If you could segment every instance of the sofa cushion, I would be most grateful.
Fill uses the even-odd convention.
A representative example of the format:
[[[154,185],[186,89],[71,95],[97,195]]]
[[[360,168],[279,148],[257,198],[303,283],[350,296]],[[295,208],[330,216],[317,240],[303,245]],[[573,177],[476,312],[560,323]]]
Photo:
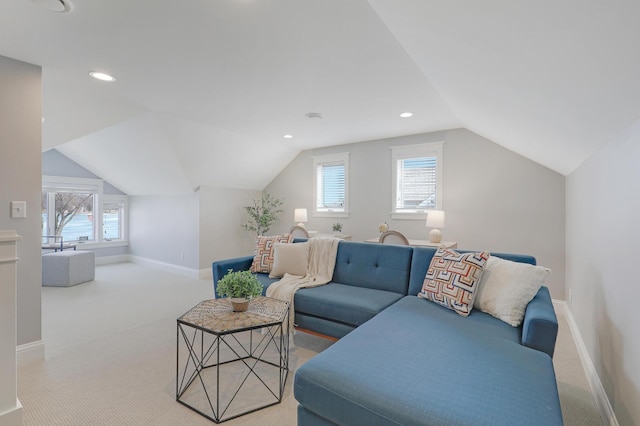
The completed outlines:
[[[256,248],[250,271],[254,273],[270,273],[272,268],[274,259],[273,250],[273,243],[290,243],[294,240],[291,234],[285,234],[287,235],[263,236],[258,236],[256,240]]]
[[[294,394],[299,403],[311,413],[336,424],[468,425],[473,424],[500,425],[562,425],[562,418],[552,361],[547,354],[519,345],[518,330],[476,309],[467,317],[462,317],[447,309],[417,297],[407,296],[386,309],[299,368],[295,375]]]
[[[492,256],[488,261],[479,284],[476,298],[474,302],[475,307],[496,317],[515,327],[519,326],[522,322],[527,304],[531,301],[548,278],[551,272],[548,268],[511,261]]]
[[[282,277],[285,273],[298,276],[304,276],[307,271],[309,256],[309,243],[287,244],[289,243],[274,243],[273,248],[274,262],[269,277],[274,278]]]
[[[259,273],[255,274],[256,278],[262,283],[263,287],[262,295],[265,296],[268,288],[271,284],[280,280],[280,278],[270,278],[268,274],[262,273]]]
[[[395,292],[403,295],[407,294],[409,278],[411,267],[412,247],[356,242],[341,241],[338,249],[333,277],[333,281],[359,287]]]
[[[327,319],[354,326],[359,326],[370,319],[384,309],[404,297],[394,292],[364,288],[332,282],[328,284],[317,287],[301,289],[296,292],[294,301],[295,311],[299,313]]]
[[[489,252],[471,253],[462,254],[450,249],[440,248],[433,257],[425,277],[422,289],[418,296],[434,302],[453,310],[463,316],[467,316],[471,312],[476,292],[484,267],[489,256]]]

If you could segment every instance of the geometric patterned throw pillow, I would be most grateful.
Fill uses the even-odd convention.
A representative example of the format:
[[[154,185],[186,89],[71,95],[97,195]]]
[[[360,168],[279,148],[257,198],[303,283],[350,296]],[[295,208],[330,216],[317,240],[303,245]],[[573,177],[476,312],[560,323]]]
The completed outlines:
[[[453,250],[440,248],[433,257],[425,277],[422,289],[417,297],[425,298],[436,303],[453,310],[463,316],[468,316],[473,308],[474,300],[484,267],[490,256],[489,252],[461,254]]]
[[[259,236],[256,240],[256,248],[251,268],[251,272],[256,273],[270,273],[272,269],[274,261],[273,243],[290,243],[293,241],[293,237],[290,233],[285,235],[267,236]]]

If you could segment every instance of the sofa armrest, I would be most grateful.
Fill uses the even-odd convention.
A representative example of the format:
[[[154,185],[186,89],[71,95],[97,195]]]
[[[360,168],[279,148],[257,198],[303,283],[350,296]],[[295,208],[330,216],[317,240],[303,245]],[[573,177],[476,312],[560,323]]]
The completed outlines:
[[[213,280],[214,294],[217,294],[217,282],[227,274],[230,268],[233,271],[242,271],[250,269],[253,261],[254,256],[247,256],[243,257],[235,258],[218,261],[212,263],[212,270]]]
[[[523,322],[522,337],[522,345],[539,350],[553,356],[558,330],[558,323],[548,288],[543,286],[527,306]]]

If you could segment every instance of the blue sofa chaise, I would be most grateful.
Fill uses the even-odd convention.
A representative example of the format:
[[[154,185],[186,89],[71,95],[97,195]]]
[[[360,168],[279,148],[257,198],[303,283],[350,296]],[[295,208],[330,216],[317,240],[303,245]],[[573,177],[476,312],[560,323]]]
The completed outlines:
[[[543,286],[528,305],[522,325],[517,328],[476,309],[466,317],[417,296],[436,249],[340,241],[332,283],[323,286],[299,290],[295,296],[295,320],[297,327],[341,339],[300,367],[294,377],[294,395],[298,403],[298,425],[562,425],[562,417],[552,360],[558,325],[548,289]],[[218,280],[229,270],[249,270],[253,256],[213,262],[214,292]],[[507,260],[535,264],[535,258],[523,255],[491,253]],[[257,274],[266,289],[274,281],[265,274]]]

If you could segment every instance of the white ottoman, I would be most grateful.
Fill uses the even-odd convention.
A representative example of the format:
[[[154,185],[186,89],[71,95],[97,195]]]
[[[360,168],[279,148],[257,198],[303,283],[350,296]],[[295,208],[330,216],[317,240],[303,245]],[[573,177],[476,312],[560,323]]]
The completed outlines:
[[[77,251],[70,250],[66,251],[56,252],[42,255],[42,286],[73,286],[85,282],[94,280],[95,276],[95,253],[91,251]]]

